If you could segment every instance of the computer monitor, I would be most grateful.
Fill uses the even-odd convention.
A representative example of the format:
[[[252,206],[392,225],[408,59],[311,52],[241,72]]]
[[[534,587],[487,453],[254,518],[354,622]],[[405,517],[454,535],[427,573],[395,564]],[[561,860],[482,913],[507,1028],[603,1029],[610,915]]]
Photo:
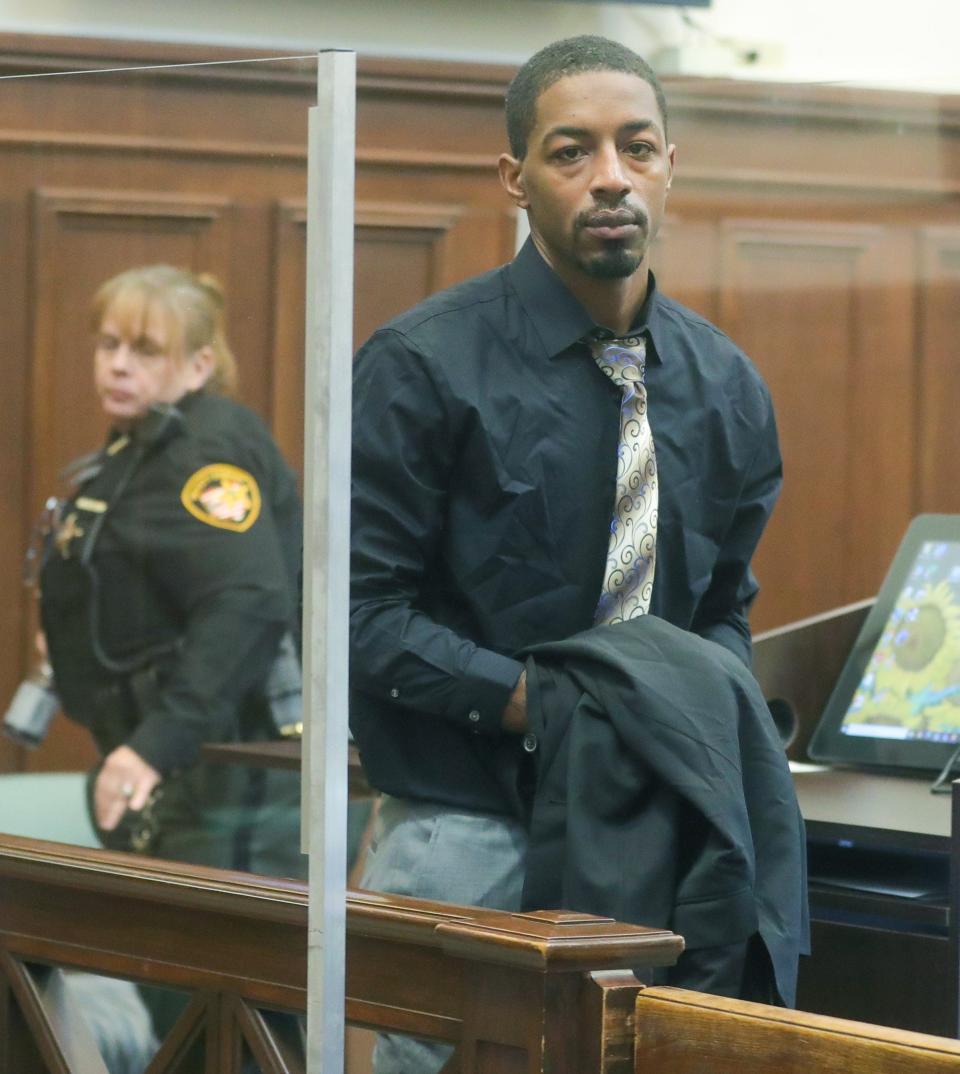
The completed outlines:
[[[874,605],[852,649],[809,747],[811,756],[817,760],[897,768],[940,769],[960,742],[960,516],[926,515],[915,519],[903,540]]]

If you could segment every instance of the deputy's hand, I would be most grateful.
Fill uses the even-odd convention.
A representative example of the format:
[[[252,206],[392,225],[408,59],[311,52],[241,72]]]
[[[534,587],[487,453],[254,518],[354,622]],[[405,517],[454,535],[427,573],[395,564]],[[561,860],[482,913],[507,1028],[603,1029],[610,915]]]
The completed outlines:
[[[524,669],[502,713],[501,722],[503,729],[510,732],[521,733],[528,729],[526,696],[526,673]]]
[[[128,808],[135,811],[143,808],[154,788],[161,780],[160,774],[128,746],[120,746],[107,756],[96,780],[94,788],[94,807],[97,823],[104,831],[113,831]]]

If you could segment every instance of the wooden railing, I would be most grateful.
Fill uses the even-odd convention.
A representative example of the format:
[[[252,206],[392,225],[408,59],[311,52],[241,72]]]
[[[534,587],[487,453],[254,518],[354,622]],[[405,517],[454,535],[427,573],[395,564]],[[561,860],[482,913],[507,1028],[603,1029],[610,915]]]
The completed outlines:
[[[639,985],[630,969],[672,964],[683,948],[680,938],[666,931],[645,929],[587,915],[558,912],[515,914],[456,907],[364,893],[353,893],[348,900],[347,1013],[348,1022],[444,1040],[457,1045],[461,1069],[475,1071],[552,1071],[558,1074],[630,1070],[632,1002]]]
[[[456,1045],[448,1070],[485,1074],[729,1074],[944,1074],[960,1069],[960,1042],[638,983],[630,968],[670,964],[682,949],[682,940],[669,932],[639,928],[587,915],[562,913],[509,914],[354,892],[347,904],[347,1012],[350,1023],[428,1036]],[[247,1052],[265,1074],[303,1074],[302,1052],[280,1012],[305,1010],[307,895],[304,885],[0,836],[0,1074],[103,1074],[103,1062],[72,1035],[57,967],[67,967],[179,988],[191,994],[186,1009],[148,1067],[148,1074],[239,1074]]]
[[[244,1041],[265,1074],[292,1074],[299,1069],[283,1033],[274,1026],[271,1011],[305,1009],[307,892],[301,883],[270,880],[59,844],[4,836],[0,838],[0,1073],[9,1074],[98,1074],[105,1069],[88,1050],[78,1055],[62,993],[51,982],[60,966],[183,990],[190,996],[188,1005],[150,1066],[151,1073],[200,1071],[239,1072]]]
[[[274,1012],[306,1009],[307,891],[301,884],[12,837],[0,837],[0,1074],[88,1074],[101,1069],[68,1038],[61,992],[50,985],[60,966],[180,989],[190,994],[189,1004],[149,1066],[149,1074],[194,1072],[239,1073],[245,1048],[266,1074],[294,1074],[303,1070],[302,1060]],[[352,892],[347,900],[347,1019],[354,1024],[399,1030],[450,1042],[458,1049],[452,1067],[478,1072],[625,1073],[632,1069],[633,1002],[640,986],[630,970],[673,963],[682,949],[682,939],[667,931],[641,928],[587,915],[562,913],[510,914]]]

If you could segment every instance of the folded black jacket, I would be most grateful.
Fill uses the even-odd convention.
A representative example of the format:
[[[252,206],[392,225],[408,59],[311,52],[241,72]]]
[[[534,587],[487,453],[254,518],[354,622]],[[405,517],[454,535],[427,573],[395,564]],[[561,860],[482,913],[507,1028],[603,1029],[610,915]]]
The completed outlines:
[[[524,908],[563,907],[675,931],[684,937],[687,949],[727,948],[759,935],[769,955],[781,1001],[791,1006],[795,998],[798,956],[808,949],[804,829],[784,751],[753,674],[726,650],[648,614],[624,624],[596,627],[565,640],[539,645],[528,651],[528,710],[536,768]]]

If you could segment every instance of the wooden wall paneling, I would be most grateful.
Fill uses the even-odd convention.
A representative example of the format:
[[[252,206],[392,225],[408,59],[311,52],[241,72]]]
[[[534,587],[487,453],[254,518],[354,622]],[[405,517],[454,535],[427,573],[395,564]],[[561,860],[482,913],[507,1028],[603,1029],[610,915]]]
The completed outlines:
[[[221,197],[131,191],[38,189],[34,192],[30,319],[31,432],[25,461],[30,468],[28,517],[34,518],[47,495],[64,493],[58,474],[70,460],[97,446],[106,428],[92,385],[92,347],[89,302],[101,282],[121,269],[160,261],[214,271],[225,278],[227,270],[229,200]],[[43,749],[26,755],[26,768],[33,770],[72,768],[93,761],[95,754],[86,730],[62,719],[55,721]],[[25,640],[28,651],[32,646],[32,620],[28,614]]]
[[[757,555],[757,573],[765,584],[754,618],[755,629],[771,626],[795,616],[807,616],[874,593],[912,512],[914,409],[911,343],[910,241],[898,232],[870,226],[774,220],[724,220],[720,323],[753,358],[770,385],[778,415],[786,475],[783,495]]]
[[[436,204],[399,200],[391,201],[357,200],[355,214],[354,347],[358,347],[377,327],[434,292],[466,277],[463,250],[476,260],[479,250],[485,258],[494,258],[512,238],[515,222],[512,215],[501,214],[497,228],[489,228],[488,214],[465,204]],[[272,354],[272,425],[278,444],[292,464],[302,473],[303,441],[303,382],[306,208],[299,200],[278,203],[275,211]],[[396,191],[410,197],[415,192],[401,188]]]
[[[872,188],[878,195],[910,191],[927,194],[958,187],[958,97],[910,92],[887,92],[840,86],[752,83],[748,81],[687,79],[667,80],[665,88],[671,111],[671,134],[679,148],[679,175],[685,177],[702,170],[728,174],[731,188],[765,177],[784,187],[797,186],[802,196],[817,187],[823,192]]]
[[[0,659],[0,713],[4,710],[22,675],[25,646],[23,625],[26,612],[32,601],[21,580],[21,565],[29,531],[29,521],[25,507],[27,499],[27,475],[24,463],[28,438],[27,327],[25,314],[28,286],[25,271],[28,231],[24,219],[24,200],[4,170],[0,182],[0,235],[2,239],[3,258],[0,262],[0,375],[2,379],[2,420],[0,424],[0,593],[0,638],[4,638],[3,655]],[[21,751],[0,734],[0,772],[16,767]]]
[[[716,324],[719,318],[720,234],[714,218],[695,214],[677,206],[669,206],[654,247],[652,261],[658,288],[675,300],[684,304]]]
[[[305,62],[306,72],[291,82],[284,64],[188,67],[176,67],[133,70],[114,69],[73,78],[66,76],[8,81],[3,88],[4,114],[0,144],[18,144],[40,149],[55,145],[76,147],[88,152],[167,153],[180,149],[193,156],[221,155],[241,159],[262,158],[267,152],[277,159],[291,154],[306,159],[306,111],[316,99],[316,63]],[[218,50],[210,48],[212,62]]]
[[[454,282],[451,266],[451,254],[456,243],[464,241],[461,226],[469,218],[464,206],[419,204],[415,202],[377,202],[361,200],[357,203],[355,221],[356,249],[354,340],[357,347],[381,324],[412,306],[434,292]]]
[[[304,449],[304,379],[306,276],[306,205],[302,200],[282,201],[275,206],[272,269],[271,396],[270,416],[273,434],[284,456],[297,472],[302,482]]]
[[[503,107],[506,84],[513,73],[506,67],[478,72],[476,65],[459,63],[446,65],[450,76],[446,78],[441,65],[431,65],[431,76],[435,70],[439,77],[422,77],[428,69],[422,64],[399,64],[369,59],[366,64],[361,60],[358,83],[361,100],[367,105],[358,116],[358,145],[363,149],[362,161],[371,149],[394,156],[426,151],[435,166],[458,167],[465,157],[471,157],[495,173],[497,157],[507,146]],[[391,66],[396,75],[386,73]]]
[[[34,196],[33,295],[31,305],[32,337],[32,423],[33,493],[36,504],[55,486],[57,472],[73,458],[97,445],[90,440],[91,431],[104,426],[92,385],[92,344],[89,303],[99,284],[116,272],[139,265],[161,262],[214,271],[225,278],[228,268],[226,219],[231,203],[222,197],[111,191],[61,191],[40,189]]]
[[[927,512],[960,513],[960,359],[960,227],[923,228],[918,235],[918,282],[917,355],[920,402],[918,426],[918,509]]]
[[[498,180],[495,155],[424,153],[392,150],[358,153],[358,199],[367,202],[461,207],[461,214],[451,233],[444,253],[445,273],[440,280],[440,286],[446,286],[503,263],[513,257],[517,232],[516,213]]]
[[[228,245],[223,258],[225,276],[213,265],[202,267],[218,276],[224,286],[227,336],[236,358],[238,374],[237,397],[269,423],[273,375],[271,358],[273,303],[271,260],[274,230],[273,208],[278,194],[286,193],[289,184],[274,176],[270,166],[236,168],[225,191],[231,202],[223,233]],[[194,194],[205,189],[203,177],[188,174],[184,192]],[[291,193],[299,193],[299,183],[293,183]]]
[[[847,507],[848,523],[842,539],[847,559],[845,603],[876,595],[909,523],[917,512],[916,454],[918,414],[915,347],[916,300],[915,285],[915,246],[912,229],[892,226],[884,229],[863,251],[854,298],[855,349],[850,388],[850,424],[853,452]]]
[[[218,273],[226,287],[229,335],[238,355],[241,399],[265,415],[269,396],[269,322],[268,295],[271,206],[276,197],[303,195],[305,184],[307,110],[316,93],[315,65],[306,60],[276,62],[267,65],[229,64],[127,71],[117,62],[110,73],[6,82],[0,140],[6,179],[11,163],[25,161],[35,174],[34,185],[176,192],[199,198],[210,192],[232,199],[229,246],[230,266],[195,265]],[[193,52],[219,61],[223,50],[200,48]],[[98,66],[65,58],[64,68]],[[168,57],[177,50],[158,48],[157,56]]]

